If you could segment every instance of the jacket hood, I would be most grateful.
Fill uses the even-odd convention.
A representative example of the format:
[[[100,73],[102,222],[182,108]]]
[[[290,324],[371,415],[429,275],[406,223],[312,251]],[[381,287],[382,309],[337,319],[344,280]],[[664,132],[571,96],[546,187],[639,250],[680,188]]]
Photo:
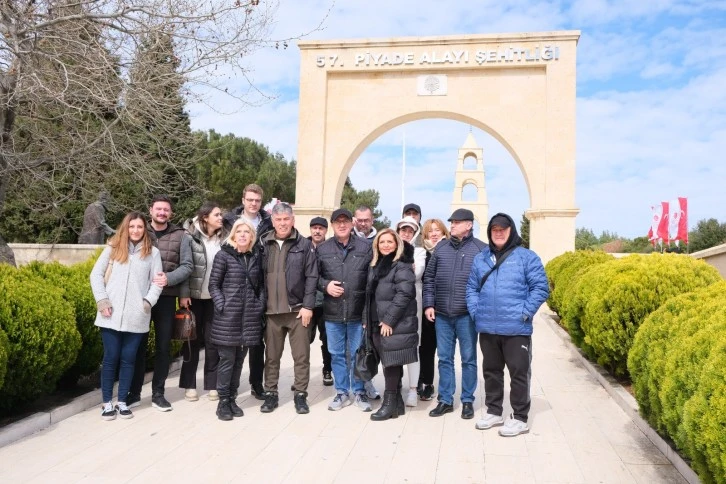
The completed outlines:
[[[487,229],[487,235],[489,242],[489,247],[492,253],[497,254],[505,252],[522,244],[522,240],[518,233],[514,220],[508,214],[502,213],[496,213],[490,220]],[[491,236],[492,222],[496,217],[504,217],[509,221],[510,229],[510,234],[508,239],[503,247],[499,249],[493,244]]]

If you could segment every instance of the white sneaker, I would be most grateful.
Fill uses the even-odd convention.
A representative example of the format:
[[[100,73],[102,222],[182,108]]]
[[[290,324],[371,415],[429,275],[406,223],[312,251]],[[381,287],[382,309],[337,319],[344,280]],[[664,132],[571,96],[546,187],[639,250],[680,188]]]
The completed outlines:
[[[365,381],[364,385],[368,399],[371,400],[378,400],[381,398],[380,394],[376,389],[372,382],[373,381]]]
[[[210,390],[208,393],[207,397],[209,401],[215,401],[219,400],[219,396],[217,391],[215,390]]]
[[[503,417],[490,414],[487,413],[483,418],[478,421],[475,425],[476,429],[483,430],[489,429],[495,426],[503,425],[504,421]]]
[[[196,389],[186,389],[185,392],[185,399],[188,401],[197,401],[199,398]]]
[[[512,437],[521,434],[530,432],[527,423],[521,421],[513,418],[513,415],[511,415],[506,421],[503,426],[498,432],[500,436],[507,437]]]
[[[373,410],[366,394],[356,394],[355,403],[358,408],[364,412],[369,412]]]
[[[352,402],[348,394],[338,393],[334,398],[329,405],[328,409],[332,411],[336,411],[341,409],[347,406],[351,405]]]
[[[417,405],[418,399],[418,395],[415,389],[409,389],[409,391],[406,397],[405,404],[405,406],[410,407],[416,407]]]

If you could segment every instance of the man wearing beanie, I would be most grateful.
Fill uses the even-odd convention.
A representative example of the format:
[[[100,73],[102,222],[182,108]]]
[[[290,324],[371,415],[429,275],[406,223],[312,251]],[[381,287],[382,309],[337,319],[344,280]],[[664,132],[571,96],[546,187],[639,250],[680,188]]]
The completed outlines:
[[[473,402],[477,385],[476,334],[473,321],[469,314],[466,303],[466,284],[474,257],[486,247],[485,243],[473,237],[472,231],[474,216],[470,210],[461,208],[454,211],[449,219],[451,223],[450,238],[439,243],[434,251],[424,272],[423,285],[423,305],[426,318],[435,324],[437,347],[439,359],[439,391],[437,407],[428,414],[432,417],[440,417],[447,413],[453,412],[453,398],[456,388],[454,362],[457,339],[460,347],[462,371],[462,388],[461,395],[462,409],[461,418],[470,419],[474,417]]]
[[[549,287],[542,261],[533,251],[523,248],[513,220],[508,214],[498,213],[489,222],[487,233],[490,242],[487,248],[475,257],[466,287],[466,299],[469,312],[474,319],[482,353],[487,413],[476,423],[476,428],[482,430],[503,425],[499,432],[501,436],[509,437],[529,432],[528,415],[531,402],[529,392],[531,373],[533,318],[539,308],[549,295]],[[503,418],[504,375],[503,371],[506,364],[510,375],[510,401],[513,412],[505,422]]]

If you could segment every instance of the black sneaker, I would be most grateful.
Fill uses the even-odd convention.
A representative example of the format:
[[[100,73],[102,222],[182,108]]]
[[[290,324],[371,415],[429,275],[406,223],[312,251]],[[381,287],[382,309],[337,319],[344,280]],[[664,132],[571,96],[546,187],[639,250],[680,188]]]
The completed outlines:
[[[424,401],[428,401],[432,400],[435,392],[434,387],[433,385],[424,384],[422,388],[419,393],[419,396],[420,400]]]
[[[234,417],[240,417],[244,416],[244,412],[243,411],[237,404],[235,398],[230,398],[229,405],[231,412]]]
[[[266,392],[264,398],[264,402],[261,407],[261,413],[270,413],[274,411],[274,409],[278,407],[279,403],[279,398],[277,392]]]
[[[294,396],[294,401],[296,412],[299,414],[308,414],[310,411],[306,400],[307,392],[297,392]]]
[[[126,400],[126,404],[128,408],[134,408],[140,406],[141,398],[139,394],[134,394],[129,392],[127,395]]]
[[[103,407],[102,412],[102,419],[105,420],[112,420],[116,419],[117,415],[117,411],[115,407],[110,403],[112,402],[109,402]]]
[[[265,392],[263,387],[261,383],[251,383],[251,389],[250,391],[252,396],[259,400],[265,400]]]
[[[125,403],[119,402],[116,406],[116,410],[117,410],[120,418],[125,419],[129,419],[134,417],[133,413],[131,411]]]
[[[332,386],[334,383],[333,377],[331,371],[325,370],[323,370],[323,385],[326,386]]]
[[[157,395],[152,397],[152,407],[153,407],[162,412],[167,412],[172,410],[171,404],[165,399],[164,395]]]

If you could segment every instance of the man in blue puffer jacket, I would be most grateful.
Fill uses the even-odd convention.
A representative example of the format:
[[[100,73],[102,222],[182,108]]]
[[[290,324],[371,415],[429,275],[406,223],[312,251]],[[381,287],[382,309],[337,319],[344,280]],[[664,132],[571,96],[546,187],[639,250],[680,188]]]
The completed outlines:
[[[530,388],[533,321],[536,312],[549,295],[549,287],[542,261],[533,251],[523,248],[513,220],[508,214],[498,213],[490,220],[487,230],[490,245],[475,257],[467,284],[466,299],[469,312],[474,321],[483,357],[483,373],[485,384],[487,414],[476,423],[476,428],[481,430],[503,425],[498,434],[504,436],[514,436],[530,431],[527,423],[530,406]],[[513,413],[507,421],[503,420],[504,372],[505,364],[509,371],[511,380],[510,399]],[[502,262],[495,268],[497,260]]]

